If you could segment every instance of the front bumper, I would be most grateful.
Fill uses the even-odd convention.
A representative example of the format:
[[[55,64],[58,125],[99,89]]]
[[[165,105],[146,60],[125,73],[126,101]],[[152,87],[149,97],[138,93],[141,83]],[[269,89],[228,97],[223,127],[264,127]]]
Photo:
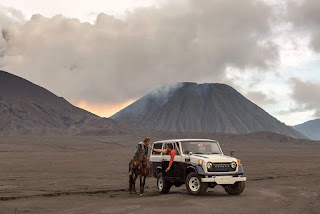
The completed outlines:
[[[201,182],[205,182],[212,183],[214,182],[218,184],[234,184],[235,182],[242,181],[246,181],[246,177],[241,177],[225,176],[216,176],[214,177],[206,177],[201,179]]]

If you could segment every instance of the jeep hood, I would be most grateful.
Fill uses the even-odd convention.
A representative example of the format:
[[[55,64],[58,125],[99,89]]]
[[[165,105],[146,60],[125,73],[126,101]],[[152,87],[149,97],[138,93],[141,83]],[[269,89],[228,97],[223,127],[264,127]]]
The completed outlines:
[[[192,159],[195,159],[200,160],[200,159],[206,162],[230,162],[234,161],[237,162],[237,159],[233,157],[227,156],[220,154],[209,154],[211,155],[205,154],[193,154],[189,157]]]

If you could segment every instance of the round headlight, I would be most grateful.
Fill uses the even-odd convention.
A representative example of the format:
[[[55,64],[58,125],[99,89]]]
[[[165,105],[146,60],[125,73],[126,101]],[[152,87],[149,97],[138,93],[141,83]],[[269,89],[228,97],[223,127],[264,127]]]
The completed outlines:
[[[236,162],[232,162],[231,165],[232,168],[236,168],[237,165]]]
[[[207,168],[212,168],[213,164],[210,162],[207,163]]]

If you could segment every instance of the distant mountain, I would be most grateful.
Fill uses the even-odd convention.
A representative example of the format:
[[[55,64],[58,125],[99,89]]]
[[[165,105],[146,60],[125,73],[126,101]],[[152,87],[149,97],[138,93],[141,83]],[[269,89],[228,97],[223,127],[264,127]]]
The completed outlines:
[[[4,71],[0,71],[0,135],[16,135],[33,134],[44,135],[67,134],[105,134],[122,133],[126,132],[127,128],[125,125],[118,123],[111,119],[106,118],[102,118],[89,112],[74,106],[63,98],[55,95],[49,91],[24,79],[6,72]]]
[[[213,84],[179,83],[173,85],[162,87],[146,95],[132,104],[110,117],[119,122],[127,123],[140,128],[150,130],[157,130],[179,132],[213,132],[234,133],[236,134],[263,131],[272,132],[300,138],[306,137],[292,128],[280,122],[254,103],[247,99],[230,86],[223,84]]]
[[[309,138],[313,140],[320,140],[320,119],[314,119],[316,120],[311,120],[299,125],[293,126],[293,128],[303,134]]]

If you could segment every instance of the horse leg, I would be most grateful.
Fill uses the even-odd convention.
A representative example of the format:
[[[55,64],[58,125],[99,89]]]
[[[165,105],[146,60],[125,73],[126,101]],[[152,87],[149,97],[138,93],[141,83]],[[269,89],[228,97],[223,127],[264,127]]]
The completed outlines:
[[[132,175],[133,171],[132,173],[133,167],[133,161],[130,161],[129,164],[129,175]]]
[[[140,173],[139,177],[140,181],[140,196],[144,195],[143,194],[143,185],[142,176]]]
[[[132,161],[130,161],[129,164],[129,193],[132,193],[133,177],[132,168]]]
[[[133,184],[133,192],[136,193],[135,182],[136,184],[137,175],[138,174],[134,173]]]
[[[143,178],[143,182],[142,189],[144,195],[144,190],[146,178],[147,175],[144,175]]]
[[[132,193],[133,180],[133,176],[131,175],[129,175],[129,193]]]

